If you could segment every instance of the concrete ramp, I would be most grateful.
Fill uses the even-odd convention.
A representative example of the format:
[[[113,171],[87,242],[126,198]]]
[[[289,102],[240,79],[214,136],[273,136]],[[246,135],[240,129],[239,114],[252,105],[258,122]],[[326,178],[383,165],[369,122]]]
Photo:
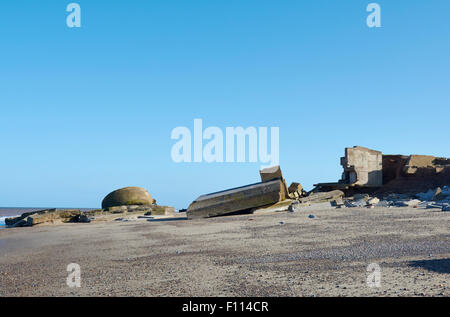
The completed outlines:
[[[286,195],[284,183],[279,179],[270,181],[258,183],[201,196],[191,203],[187,211],[187,215],[188,219],[205,218],[230,214],[241,211],[273,204],[285,199]]]

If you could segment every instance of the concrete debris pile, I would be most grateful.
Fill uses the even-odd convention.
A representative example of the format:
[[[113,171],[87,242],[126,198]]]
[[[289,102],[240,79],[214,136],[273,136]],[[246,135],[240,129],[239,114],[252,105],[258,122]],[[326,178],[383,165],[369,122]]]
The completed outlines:
[[[406,207],[424,209],[432,209],[436,211],[450,211],[450,188],[446,186],[445,187],[427,191],[427,192],[410,195],[411,194],[391,194],[384,196],[376,197],[372,197],[368,194],[356,194],[350,197],[346,197],[342,199],[332,201],[331,206],[338,208],[366,208],[385,207],[389,208],[396,207]]]
[[[187,210],[176,214],[173,207],[159,206],[145,188],[135,187],[127,187],[112,192],[103,199],[101,210],[88,211],[52,209],[26,213],[19,217],[6,219],[6,224],[11,227],[30,226],[47,223],[88,222],[94,221],[127,220],[127,214],[131,214],[137,219],[146,219],[150,217],[166,217],[173,219],[186,211],[187,220],[239,214],[252,213],[312,211],[311,208],[347,208],[404,207],[428,209],[440,211],[450,211],[450,159],[420,155],[385,155],[381,152],[358,146],[345,149],[345,156],[340,159],[343,171],[340,181],[332,183],[318,183],[311,192],[305,191],[300,183],[294,182],[288,187],[279,166],[270,167],[260,171],[261,182],[221,191],[200,196],[190,204]]]
[[[408,156],[400,155],[384,155],[381,152],[362,147],[357,146],[345,149],[345,157],[341,158],[341,164],[344,170],[342,177],[337,183],[320,183],[315,185],[316,187],[315,191],[327,191],[335,189],[345,190],[347,196],[355,193],[369,193],[378,195],[388,193],[403,193],[414,194],[436,188],[450,185],[450,159],[431,156],[419,155],[412,155]]]
[[[280,166],[274,166],[260,171],[261,182],[201,196],[191,203],[187,211],[187,219],[205,218],[246,213],[253,213],[257,214],[272,211],[286,211],[295,209],[292,205],[294,202],[300,206],[305,206],[318,203],[328,202],[344,196],[344,192],[339,190],[335,190],[328,192],[317,192],[307,193],[303,188],[301,184],[294,182],[288,187],[283,177]]]
[[[352,188],[364,188],[366,189],[382,187],[383,181],[382,154],[381,152],[362,147],[357,146],[355,147],[345,149],[345,157],[341,157],[341,164],[344,170],[341,179],[335,183],[322,183],[316,184],[316,191],[328,191],[338,189],[349,191]]]
[[[45,223],[57,223],[78,222],[82,214],[81,210],[66,210],[52,209],[43,210],[34,212],[25,213],[18,217],[14,218],[9,218],[5,219],[6,225],[10,227],[25,227],[32,226]],[[82,220],[84,220],[84,216]]]
[[[401,156],[403,155],[383,155],[383,185],[380,192],[412,193],[425,192],[429,190],[450,185],[450,159],[431,156],[419,155]]]
[[[300,183],[294,182],[288,187],[279,166],[275,166],[260,171],[261,182],[254,184],[205,195],[201,196],[191,203],[187,211],[188,219],[203,218],[242,213],[261,213],[269,211],[288,211],[292,212],[302,210],[311,205],[318,207],[322,204],[338,208],[410,207],[415,208],[425,208],[446,211],[450,210],[450,173],[450,159],[419,155],[385,155],[381,152],[358,146],[345,149],[345,156],[341,158],[343,173],[341,179],[334,183],[318,183],[311,192],[306,192]]]
[[[245,213],[252,213],[270,206],[284,210],[290,205],[282,204],[281,207],[276,205],[293,197],[303,195],[303,191],[300,184],[295,188],[291,184],[291,193],[289,190],[281,172],[280,166],[274,166],[260,171],[261,182],[205,195],[199,197],[191,203],[187,210],[187,215],[188,219],[204,218]]]
[[[172,207],[156,205],[156,202],[145,189],[137,187],[129,187],[117,190],[107,195],[101,204],[104,209],[84,211],[77,209],[48,209],[25,213],[18,217],[5,219],[5,224],[9,227],[27,227],[44,224],[82,223],[89,223],[93,221],[109,221],[116,220],[118,215],[122,217],[157,216],[164,216],[171,217],[175,215],[175,209]]]

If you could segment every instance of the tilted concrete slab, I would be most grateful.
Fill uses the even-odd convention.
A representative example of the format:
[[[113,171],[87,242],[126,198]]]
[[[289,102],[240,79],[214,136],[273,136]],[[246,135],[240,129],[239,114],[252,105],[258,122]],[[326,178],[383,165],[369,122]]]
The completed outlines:
[[[277,179],[283,179],[283,178],[280,166],[275,166],[271,167],[260,170],[261,181],[264,182],[266,182]]]
[[[187,211],[187,215],[188,219],[205,218],[229,214],[250,209],[273,204],[285,199],[286,195],[285,186],[282,180],[279,179],[271,181],[258,183],[218,192],[201,196],[191,203]]]
[[[298,199],[300,203],[307,203],[324,202],[331,201],[344,196],[344,192],[340,190],[332,190],[334,191],[325,192],[321,192],[313,193],[306,197]]]

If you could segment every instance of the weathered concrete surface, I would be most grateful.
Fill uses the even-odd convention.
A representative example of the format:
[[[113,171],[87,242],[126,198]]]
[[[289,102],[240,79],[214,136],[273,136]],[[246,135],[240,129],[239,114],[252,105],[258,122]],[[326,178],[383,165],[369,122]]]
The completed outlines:
[[[270,212],[288,212],[289,210],[290,205],[295,201],[291,199],[287,199],[282,201],[281,201],[269,206],[266,206],[254,209],[253,213],[251,213],[255,215],[264,214]]]
[[[413,155],[409,156],[395,155],[383,155],[383,187],[377,193],[381,194],[386,192],[399,193],[411,193],[425,192],[429,190],[450,185],[450,159],[424,155]]]
[[[303,189],[303,187],[300,183],[294,182],[287,188],[287,192],[289,193],[289,197],[292,199],[298,199],[301,197],[307,196],[307,192]]]
[[[390,193],[405,193],[412,194],[450,185],[450,159],[425,155],[384,155],[380,152],[357,146],[352,148],[346,148],[346,156],[341,159],[341,163],[344,168],[344,172],[340,181],[336,183],[320,183],[316,185],[316,191],[327,191],[338,189],[345,191],[347,196],[360,192],[364,192],[376,195],[382,195]]]
[[[277,179],[271,181],[254,184],[214,193],[201,196],[191,203],[187,211],[187,215],[189,219],[201,218],[205,218],[229,214],[259,207],[273,204],[285,199],[286,198],[285,183],[281,180]]]
[[[301,193],[303,190],[303,188],[301,184],[296,182],[292,182],[290,186],[288,188],[288,192],[291,194],[296,193],[294,192]]]
[[[174,207],[153,205],[130,205],[128,206],[121,206],[111,207],[106,210],[91,210],[83,212],[81,210],[59,209],[50,209],[25,213],[18,217],[5,219],[6,225],[10,227],[27,227],[45,224],[50,225],[64,224],[70,222],[75,222],[88,223],[98,221],[111,221],[119,215],[122,217],[126,215],[139,216],[137,215],[160,216],[175,216],[175,212]]]
[[[284,178],[283,177],[282,172],[280,166],[272,166],[274,167],[269,167],[259,171],[261,179],[261,182],[267,182],[278,179],[282,181],[286,195],[286,196],[292,198],[296,198],[289,194],[289,192],[287,184]]]
[[[55,209],[49,209],[45,210],[37,211],[33,212],[25,213],[18,217],[5,219],[5,224],[11,227],[25,227],[32,226],[45,223],[49,223],[56,224],[69,222],[79,217],[83,213],[79,210]]]
[[[358,146],[351,148],[346,148],[345,153],[345,157],[341,158],[341,164],[344,168],[344,172],[342,178],[342,183],[352,184],[356,186],[373,187],[377,187],[382,186],[383,182],[382,169],[382,154],[381,152]]]
[[[341,157],[341,164],[344,170],[341,179],[336,183],[320,183],[315,185],[319,191],[328,191],[336,189],[344,190],[346,191],[350,189],[352,191],[359,188],[373,188],[375,189],[383,185],[383,156],[381,152],[358,146],[345,149],[345,157]]]
[[[339,190],[332,190],[334,191],[325,192],[321,192],[313,193],[306,197],[298,199],[300,203],[309,203],[330,202],[344,196],[344,192]]]
[[[106,209],[110,207],[128,205],[152,205],[155,201],[146,189],[138,187],[127,187],[120,189],[116,190],[110,193],[103,199],[102,204],[102,208]]]
[[[232,216],[188,221],[95,223],[88,225],[68,224],[63,226],[37,227],[0,230],[0,296],[227,296],[231,297],[252,296],[450,296],[450,235],[448,229],[450,213],[408,208],[353,208],[349,209],[321,208],[313,205],[303,212]],[[66,284],[68,263],[78,263],[81,268],[81,288],[69,288]],[[382,270],[380,288],[369,288],[366,282],[368,276],[367,267],[370,263],[378,263]],[[314,219],[307,218],[309,214],[315,215]]]
[[[283,180],[283,177],[280,166],[275,166],[267,168],[260,170],[261,181],[264,182],[266,182],[274,180],[279,179]]]

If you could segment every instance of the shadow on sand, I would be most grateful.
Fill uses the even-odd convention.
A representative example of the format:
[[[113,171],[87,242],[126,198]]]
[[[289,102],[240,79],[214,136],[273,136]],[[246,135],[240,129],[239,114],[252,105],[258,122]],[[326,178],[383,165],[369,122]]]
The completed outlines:
[[[437,259],[433,260],[427,260],[413,261],[408,264],[412,267],[423,268],[427,270],[439,273],[444,273],[449,274],[450,272],[450,259]]]

